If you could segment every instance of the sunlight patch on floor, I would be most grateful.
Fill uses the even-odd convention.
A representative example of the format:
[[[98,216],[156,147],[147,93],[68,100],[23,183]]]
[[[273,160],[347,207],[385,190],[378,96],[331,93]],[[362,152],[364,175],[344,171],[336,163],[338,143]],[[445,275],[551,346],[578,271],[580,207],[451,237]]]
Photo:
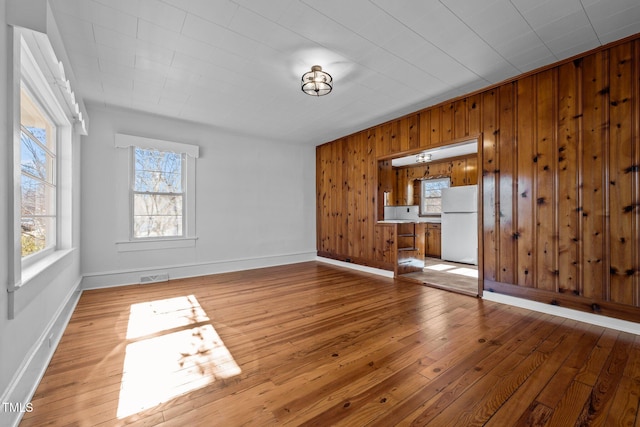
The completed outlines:
[[[167,299],[146,302],[131,305],[126,339],[133,339],[174,328],[190,325],[201,322],[209,321],[209,319],[204,311],[197,301],[194,295],[190,295]]]
[[[211,323],[206,323],[209,319],[195,297],[191,295],[187,297],[174,298],[132,305],[127,336],[131,341],[126,348],[117,416],[123,418],[158,405],[181,395],[206,386],[220,379],[229,378],[240,374],[241,370]],[[200,325],[192,327],[196,323]]]
[[[435,265],[431,265],[424,267],[425,270],[430,269],[428,270],[443,271],[449,270],[455,268],[457,268],[456,267],[452,265],[442,264],[433,264]]]
[[[448,273],[456,274],[474,278],[478,278],[478,272],[476,269],[466,268],[456,268],[456,269],[448,271]]]

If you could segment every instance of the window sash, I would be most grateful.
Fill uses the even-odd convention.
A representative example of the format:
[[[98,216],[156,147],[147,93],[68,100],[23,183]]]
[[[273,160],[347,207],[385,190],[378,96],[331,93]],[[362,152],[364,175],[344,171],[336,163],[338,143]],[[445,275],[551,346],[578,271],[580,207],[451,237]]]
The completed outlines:
[[[180,173],[179,185],[164,187],[179,188],[180,191],[171,192],[157,191],[141,191],[138,186],[139,173],[143,173],[148,177],[159,177],[176,174],[171,171],[152,169],[137,169],[136,151],[139,147],[131,146],[131,158],[130,211],[130,240],[159,240],[186,237],[186,221],[187,217],[185,212],[186,202],[186,161],[184,153],[176,153],[148,148],[140,148],[141,150],[175,154],[180,156]],[[176,212],[172,214],[162,211],[141,212],[137,209],[140,205],[137,201],[141,200],[140,196],[144,196],[153,201],[161,201],[165,199],[178,199],[180,203],[173,203]],[[174,217],[173,223],[165,221]],[[163,231],[160,235],[153,228]],[[156,184],[151,188],[159,188]],[[170,232],[172,227],[175,232]]]
[[[38,98],[31,95],[23,83],[20,88],[21,94],[20,123],[20,211],[21,257],[23,261],[31,262],[49,253],[57,247],[57,211],[58,197],[56,184],[57,180],[57,164],[58,160],[56,155],[57,127],[46,112]],[[40,137],[33,131],[37,129],[42,129],[44,133]],[[45,137],[44,141],[39,138]]]

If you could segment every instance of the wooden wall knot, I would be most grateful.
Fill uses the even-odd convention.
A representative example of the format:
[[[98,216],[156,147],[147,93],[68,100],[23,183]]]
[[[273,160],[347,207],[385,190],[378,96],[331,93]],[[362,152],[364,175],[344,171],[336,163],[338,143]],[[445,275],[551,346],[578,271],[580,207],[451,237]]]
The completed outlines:
[[[632,165],[625,169],[625,173],[638,172],[640,169],[640,165]]]

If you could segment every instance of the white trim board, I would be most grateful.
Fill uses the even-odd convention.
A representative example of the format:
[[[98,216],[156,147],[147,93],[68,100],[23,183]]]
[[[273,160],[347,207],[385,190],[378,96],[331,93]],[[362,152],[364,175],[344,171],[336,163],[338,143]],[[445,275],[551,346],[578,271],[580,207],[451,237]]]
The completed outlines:
[[[523,308],[535,311],[558,316],[587,323],[634,334],[640,335],[640,324],[628,321],[580,311],[563,307],[555,306],[538,302],[510,296],[494,292],[484,291],[482,298],[486,300]]]
[[[317,261],[337,266],[359,271],[378,275],[390,278],[394,278],[394,272],[386,270],[370,267],[352,263],[349,263],[319,256],[317,256],[315,261]]]

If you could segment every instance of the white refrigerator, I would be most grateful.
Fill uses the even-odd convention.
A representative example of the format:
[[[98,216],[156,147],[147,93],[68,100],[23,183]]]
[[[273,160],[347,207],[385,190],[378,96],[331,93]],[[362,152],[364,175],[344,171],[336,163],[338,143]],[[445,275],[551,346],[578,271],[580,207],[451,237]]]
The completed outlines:
[[[477,265],[478,246],[477,185],[471,185],[446,188],[442,190],[441,256],[444,260]]]

